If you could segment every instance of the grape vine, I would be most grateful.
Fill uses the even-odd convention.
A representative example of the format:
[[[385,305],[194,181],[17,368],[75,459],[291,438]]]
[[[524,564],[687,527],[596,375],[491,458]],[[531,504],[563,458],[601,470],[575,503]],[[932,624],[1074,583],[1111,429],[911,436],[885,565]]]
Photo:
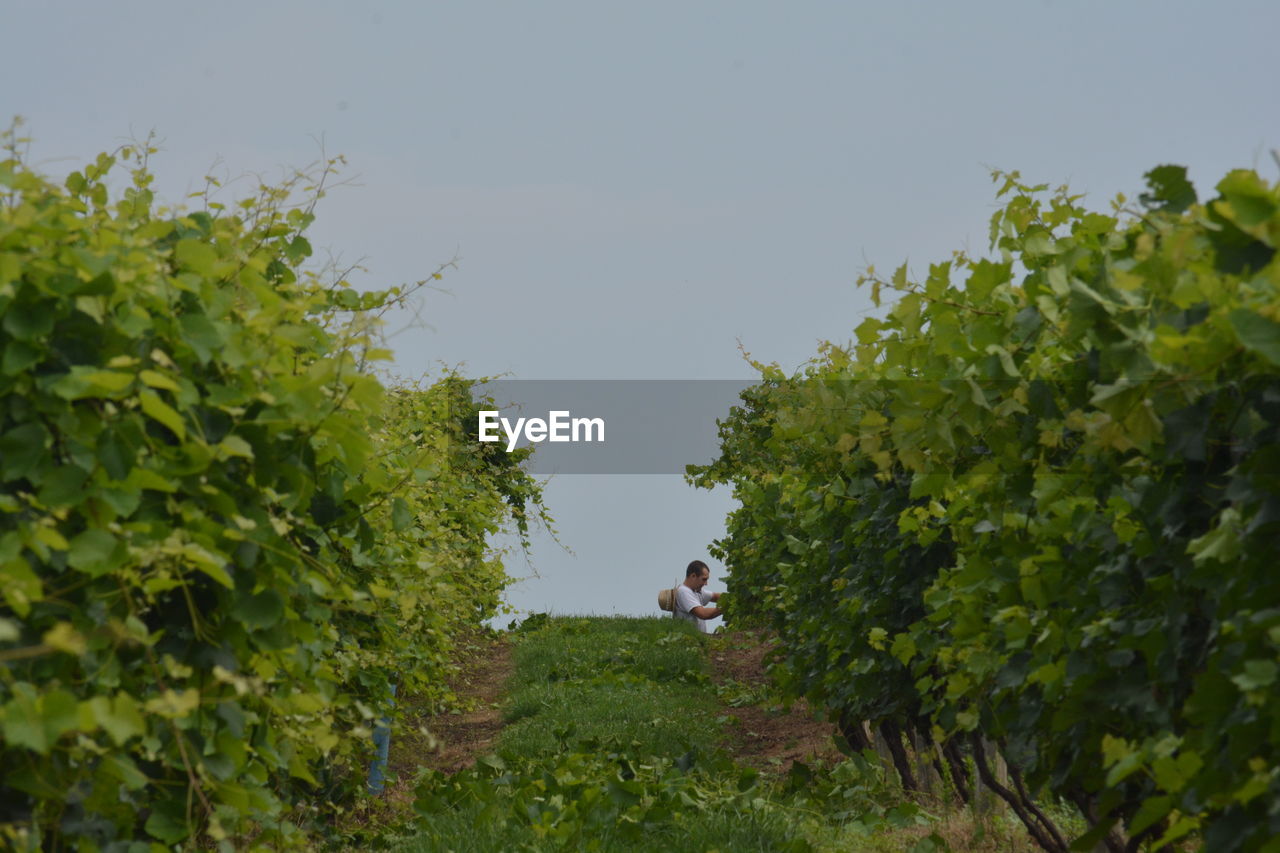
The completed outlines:
[[[871,722],[900,745],[908,733],[965,796],[970,763],[1006,799],[1042,848],[1065,851],[1070,843],[1036,803],[1046,795],[1075,803],[1093,828],[1079,843],[1120,851],[1196,837],[1213,850],[1273,849],[1280,832],[1280,575],[1273,569],[1280,519],[1280,191],[1251,171],[1232,171],[1218,183],[1216,197],[1202,204],[1179,166],[1152,169],[1136,208],[1120,196],[1109,214],[1087,210],[1068,190],[1026,185],[1017,173],[995,173],[1004,206],[991,218],[991,258],[956,254],[913,282],[904,266],[887,279],[870,269],[863,278],[876,304],[891,294],[885,315],[863,320],[849,346],[826,345],[806,369],[790,377],[769,364],[721,427],[721,458],[689,472],[695,485],[732,484],[739,501],[717,555],[729,565],[737,614],[770,624],[783,641],[779,668],[791,689],[828,708],[856,748]],[[1010,768],[1007,785],[989,773],[997,752]]]
[[[376,316],[411,293],[414,285],[365,294],[306,268],[311,249],[304,235],[334,161],[229,206],[211,200],[198,212],[166,210],[154,200],[145,144],[104,154],[57,186],[27,166],[10,131],[0,171],[0,841],[7,849],[120,849],[119,843],[221,844],[231,849],[306,848],[363,785],[373,725],[392,713],[392,689],[443,701],[452,637],[494,612],[505,576],[485,537],[507,524],[522,530],[542,514],[539,489],[512,457],[487,455],[463,439],[475,409],[468,380],[449,375],[429,386],[384,387],[370,367],[390,354],[378,345]],[[112,170],[124,162],[130,171],[121,192],[111,192]]]

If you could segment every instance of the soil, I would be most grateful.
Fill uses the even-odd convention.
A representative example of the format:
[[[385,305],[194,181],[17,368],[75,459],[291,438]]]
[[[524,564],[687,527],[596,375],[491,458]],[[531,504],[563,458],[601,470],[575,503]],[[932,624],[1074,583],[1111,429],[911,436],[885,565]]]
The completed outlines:
[[[491,753],[494,742],[502,726],[500,707],[504,696],[504,688],[514,671],[511,642],[507,637],[499,636],[493,639],[483,639],[467,647],[465,656],[460,660],[461,670],[449,685],[470,710],[448,713],[425,718],[422,722],[436,741],[435,748],[416,756],[405,756],[407,764],[420,765],[449,774],[471,767],[479,757]]]
[[[710,653],[710,665],[713,680],[731,700],[735,694],[757,697],[760,701],[726,709],[725,714],[730,718],[725,733],[727,745],[739,762],[762,771],[786,773],[796,760],[810,766],[835,763],[842,758],[832,739],[836,732],[833,724],[817,718],[804,699],[797,700],[787,709],[776,695],[765,669],[767,653],[774,647],[761,633],[746,631],[731,631],[714,635]]]
[[[459,641],[455,652],[460,668],[448,685],[460,699],[461,710],[435,715],[413,712],[412,699],[406,701],[408,716],[403,727],[391,741],[388,760],[389,778],[383,797],[365,801],[376,813],[410,813],[414,794],[415,778],[423,766],[449,774],[472,766],[478,758],[492,752],[493,743],[502,726],[500,708],[506,684],[513,672],[511,643],[507,637],[480,635]],[[364,815],[365,820],[378,815]]]

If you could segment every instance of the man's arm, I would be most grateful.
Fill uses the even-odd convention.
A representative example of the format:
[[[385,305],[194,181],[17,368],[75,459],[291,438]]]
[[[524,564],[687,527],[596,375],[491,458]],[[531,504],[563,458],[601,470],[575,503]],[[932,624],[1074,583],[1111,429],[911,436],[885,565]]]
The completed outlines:
[[[690,609],[691,613],[700,619],[712,619],[720,616],[722,611],[719,607],[695,606]]]

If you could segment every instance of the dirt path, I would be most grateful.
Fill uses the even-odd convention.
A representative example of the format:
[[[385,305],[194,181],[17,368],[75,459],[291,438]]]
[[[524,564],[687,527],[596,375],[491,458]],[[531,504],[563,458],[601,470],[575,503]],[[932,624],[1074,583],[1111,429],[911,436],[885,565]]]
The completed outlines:
[[[383,797],[364,802],[369,814],[359,818],[366,821],[380,814],[409,814],[414,796],[414,779],[420,768],[425,766],[449,774],[474,765],[476,759],[493,751],[493,743],[502,726],[500,707],[504,695],[503,689],[513,670],[511,642],[507,637],[478,637],[460,642],[456,653],[461,669],[449,685],[469,710],[438,715],[411,715],[391,742],[388,761],[391,778]]]
[[[744,631],[735,631],[713,637],[709,661],[714,683],[720,686],[726,700],[734,704],[735,697],[765,699],[762,703],[745,701],[738,707],[728,707],[725,712],[732,720],[726,728],[726,741],[738,762],[763,771],[786,772],[795,760],[811,765],[818,763],[830,764],[842,758],[831,739],[835,731],[833,724],[815,719],[807,703],[802,699],[795,702],[789,711],[784,711],[777,702],[768,699],[770,682],[765,672],[765,657],[772,647],[760,634]]]
[[[421,764],[450,775],[474,764],[476,759],[493,751],[493,743],[502,727],[502,711],[503,689],[512,673],[511,641],[505,637],[482,641],[462,663],[462,670],[452,685],[453,690],[471,707],[470,711],[440,715],[423,721],[439,743],[435,751],[420,756]]]
[[[460,713],[449,713],[424,719],[424,724],[438,742],[435,750],[417,756],[417,763],[450,774],[472,766],[479,757],[492,752],[493,743],[502,727],[500,706],[504,698],[504,688],[513,673],[512,648],[509,637],[482,640],[468,649],[468,655],[461,661],[462,670],[450,686],[471,709]]]

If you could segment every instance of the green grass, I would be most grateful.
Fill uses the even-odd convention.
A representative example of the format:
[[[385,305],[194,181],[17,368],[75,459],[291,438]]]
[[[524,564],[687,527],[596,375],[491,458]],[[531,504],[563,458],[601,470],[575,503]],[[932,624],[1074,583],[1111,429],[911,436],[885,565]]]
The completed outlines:
[[[705,639],[688,624],[660,619],[594,617],[537,619],[515,635],[514,672],[503,713],[505,727],[496,744],[497,758],[449,779],[435,776],[419,787],[419,807],[429,812],[420,824],[420,834],[402,847],[403,853],[581,850],[667,851],[787,851],[808,849],[787,812],[765,804],[755,771],[740,773],[720,748],[716,720],[723,709],[707,674]]]
[[[717,739],[715,718],[720,710],[713,693],[708,691],[703,640],[690,626],[670,620],[606,617],[559,619],[521,638],[515,652],[516,671],[504,715],[506,726],[498,742],[498,753],[509,758],[535,758],[560,753],[566,742],[596,739],[627,745],[637,754],[674,758],[694,748],[714,749]]]
[[[536,838],[525,827],[502,821],[476,820],[476,810],[457,811],[432,819],[421,835],[401,849],[405,853],[503,853],[510,851],[600,850],[607,851],[651,851],[655,853],[704,853],[715,850],[769,853],[788,850],[794,829],[778,815],[731,809],[719,809],[690,816],[677,825],[673,822],[659,828],[647,830],[642,838],[626,837],[616,827],[606,826],[597,829],[584,839],[569,839],[568,843]]]
[[[668,619],[624,617],[562,617],[542,622],[540,627],[517,633],[518,643],[515,654],[516,673],[513,686],[518,690],[523,685],[594,677],[605,671],[625,673],[660,683],[672,683],[692,675],[706,676],[704,638],[689,623]]]
[[[683,685],[671,686],[632,682],[604,675],[598,679],[561,685],[532,685],[521,690],[506,712],[507,725],[498,741],[498,752],[505,757],[544,756],[561,752],[565,742],[596,739],[629,746],[635,753],[675,758],[695,747],[705,750],[714,748],[717,738],[715,718],[718,710],[713,699],[709,701],[705,691]]]

